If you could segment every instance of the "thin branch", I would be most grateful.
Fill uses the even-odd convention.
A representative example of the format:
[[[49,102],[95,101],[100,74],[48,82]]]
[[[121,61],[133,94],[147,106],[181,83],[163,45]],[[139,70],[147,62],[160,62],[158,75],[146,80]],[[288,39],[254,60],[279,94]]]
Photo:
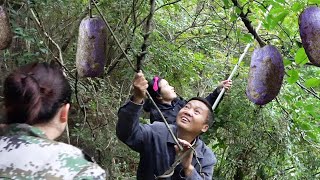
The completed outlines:
[[[283,110],[290,119],[291,122],[294,122],[292,117],[291,116],[291,115],[282,105],[277,97],[276,96],[276,101],[279,105],[282,110]]]
[[[320,100],[320,97],[318,95],[307,88],[300,83],[298,82],[296,82],[296,84],[306,91],[310,93],[315,97]]]
[[[45,29],[42,25],[35,12],[31,7],[30,10],[37,24],[41,29],[46,37],[55,45],[58,50],[59,54],[59,58],[60,60],[61,61],[57,62],[63,66],[64,66],[64,63],[61,49],[59,45],[53,40],[45,30]]]
[[[99,14],[102,18],[105,23],[106,23],[107,27],[111,33],[113,38],[114,38],[117,44],[122,52],[126,58],[132,69],[137,72],[137,71],[134,67],[134,66],[130,60],[130,59],[125,52],[125,51],[122,47],[119,41],[114,33],[114,31],[113,31],[105,17],[103,15],[100,9],[95,1],[96,0],[94,0],[92,1],[97,10]]]
[[[147,53],[148,42],[149,36],[151,33],[151,24],[152,18],[154,14],[155,10],[155,0],[150,0],[150,10],[147,21],[146,20],[145,33],[143,37],[144,40],[142,45],[141,48],[141,52],[138,54],[137,59],[137,70],[141,70],[141,66],[143,59],[144,61],[145,56]]]
[[[135,10],[136,4],[136,0],[133,0],[132,3],[132,14],[133,24],[135,28],[137,23],[136,8]]]
[[[208,6],[211,7],[211,8],[216,15],[225,23],[227,23],[224,19],[224,18],[219,15],[215,9],[215,7],[211,5]],[[219,5],[218,2],[217,4]]]
[[[177,0],[173,2],[172,2],[162,5],[155,9],[155,11],[156,11],[166,6],[170,5],[175,4],[181,1],[182,0]],[[134,29],[135,29],[144,23],[148,17],[147,15],[142,21],[138,24],[137,25]]]
[[[34,10],[30,8],[30,12],[31,11],[34,18],[38,26],[46,37],[50,40],[49,41],[55,45],[59,52],[59,57],[58,57],[53,53],[49,47],[46,48],[48,48],[50,53],[51,53],[53,57],[59,65],[63,68],[65,72],[67,72],[69,76],[75,79],[75,77],[65,65],[64,67],[63,60],[62,51],[60,47],[52,38],[45,30],[45,29],[42,24],[37,15],[37,12]]]
[[[195,16],[191,24],[192,25],[188,27],[178,33],[171,41],[175,41],[178,37],[188,30],[197,26],[196,23],[196,21],[200,14],[203,10],[204,9],[204,5],[202,5],[202,7],[198,10],[197,8]],[[205,23],[204,25],[206,25]]]
[[[63,43],[61,47],[61,51],[64,52],[67,48],[69,44],[73,38],[75,34],[77,31],[77,27],[76,27],[68,34],[70,35],[66,37],[64,42]],[[81,20],[86,17],[86,16],[88,13],[88,8],[86,8],[86,10],[80,15],[78,19],[80,19],[77,22],[77,24],[80,24]]]
[[[262,47],[266,45],[266,44],[257,33],[255,29],[253,27],[251,23],[248,19],[246,14],[244,14],[243,9],[239,4],[237,0],[232,0],[232,1],[234,5],[234,6],[238,7],[241,11],[239,15],[243,22],[247,28],[249,32],[250,33],[251,33],[258,42],[261,48]]]
[[[164,4],[155,9],[155,11],[156,11],[166,6],[172,5],[177,3],[181,1],[182,0],[175,0],[177,1],[170,2],[166,4]]]
[[[275,178],[280,175],[284,174],[285,172],[295,168],[295,167],[292,166],[292,167],[287,168],[283,170],[279,170],[281,171],[276,174],[268,177],[265,179],[271,179],[272,177],[276,177]]]

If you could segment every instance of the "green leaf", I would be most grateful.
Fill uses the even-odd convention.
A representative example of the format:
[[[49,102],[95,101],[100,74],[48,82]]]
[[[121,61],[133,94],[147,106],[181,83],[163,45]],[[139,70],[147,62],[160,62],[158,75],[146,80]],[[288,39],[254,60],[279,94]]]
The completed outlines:
[[[302,3],[298,1],[299,2],[296,2],[292,5],[291,10],[295,12],[299,12],[304,6]]]
[[[227,7],[227,9],[231,7],[229,0],[223,0],[223,2],[226,9]]]
[[[308,0],[308,4],[318,4],[319,2],[319,0]]]
[[[194,57],[196,61],[200,61],[200,60],[204,59],[204,55],[201,53],[196,53],[195,52]]]
[[[315,142],[319,142],[319,140],[318,136],[314,133],[309,131],[310,132],[306,132],[306,134],[309,138]]]
[[[235,10],[236,14],[240,15],[239,14],[241,13],[241,9],[237,7],[235,7]]]
[[[293,70],[288,70],[288,72],[289,78],[288,76],[287,80],[289,84],[293,84],[293,83],[297,82],[298,78],[299,80],[299,75],[298,71],[291,69]]]
[[[277,2],[284,4],[285,2],[285,0],[274,0]]]
[[[297,121],[297,122],[302,130],[309,131],[307,130],[312,130],[312,128],[310,124],[306,121]]]
[[[285,59],[283,60],[284,66],[291,65],[292,63],[293,62],[288,59]]]
[[[277,8],[273,8],[270,12],[267,18],[268,23],[269,21],[270,29],[276,28],[275,27],[280,21],[280,24],[289,13],[289,11],[284,9],[284,8],[280,6]]]
[[[274,19],[274,21],[278,23],[279,22],[283,22],[283,21],[285,18],[289,13],[287,10],[282,10]]]
[[[253,38],[254,37],[249,34],[244,34],[241,38],[244,42],[248,43],[252,42]]]
[[[270,23],[268,22],[268,18],[265,18],[267,19],[263,21],[263,26],[266,30],[270,30]]]
[[[320,86],[320,79],[314,78],[309,78],[311,79],[307,79],[305,83],[305,86],[309,88],[311,87],[315,87]]]
[[[308,61],[307,55],[306,54],[304,48],[299,48],[297,52],[296,53],[295,58],[295,62],[300,65],[303,65],[307,63]]]
[[[238,14],[232,13],[230,19],[231,22],[235,21],[236,19],[237,21],[238,16],[236,15]]]

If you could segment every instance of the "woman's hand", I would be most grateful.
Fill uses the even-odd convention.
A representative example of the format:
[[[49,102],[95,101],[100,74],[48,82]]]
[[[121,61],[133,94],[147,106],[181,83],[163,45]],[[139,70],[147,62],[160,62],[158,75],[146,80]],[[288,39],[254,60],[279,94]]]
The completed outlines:
[[[218,88],[222,89],[223,88],[227,89],[226,90],[226,91],[230,89],[232,85],[232,80],[223,80],[225,81],[221,81],[218,86]]]

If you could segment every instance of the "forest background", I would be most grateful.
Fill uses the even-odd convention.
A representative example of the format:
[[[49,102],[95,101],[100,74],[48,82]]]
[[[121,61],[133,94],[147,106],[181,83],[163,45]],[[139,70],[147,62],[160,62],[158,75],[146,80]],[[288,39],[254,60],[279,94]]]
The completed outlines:
[[[198,94],[203,96],[211,92],[221,80],[227,79],[247,44],[253,43],[233,79],[233,87],[226,95],[215,112],[215,124],[202,138],[216,154],[218,161],[214,169],[214,179],[320,179],[320,68],[310,64],[301,43],[298,21],[299,15],[307,6],[319,4],[319,0],[171,0],[99,0],[96,4],[102,14],[109,23],[111,28],[133,64],[141,54],[141,48],[143,44],[147,45],[147,53],[142,62],[142,68],[148,79],[157,74],[164,77],[173,85],[179,94],[187,99]],[[75,60],[79,24],[82,19],[88,15],[88,0],[4,0],[10,19],[11,27],[14,34],[13,41],[9,49],[0,51],[1,83],[0,102],[2,98],[2,86],[5,75],[20,65],[34,61],[58,62],[63,64],[74,91],[72,107],[69,123],[69,138],[72,144],[84,149],[104,168],[109,171],[112,179],[134,179],[139,160],[137,153],[131,150],[118,140],[114,133],[117,120],[117,111],[130,95],[132,78],[135,73],[109,30],[107,40],[107,62],[103,76],[96,78],[77,78]],[[258,34],[264,42],[276,46],[282,55],[285,67],[285,76],[279,95],[271,102],[263,106],[258,106],[249,101],[245,94],[248,77],[251,54],[259,46],[240,17],[245,17],[254,28],[262,21],[262,27]],[[149,19],[150,34],[145,42],[146,26]],[[93,14],[99,16],[99,10],[93,6]],[[268,5],[273,5],[271,10],[265,18]],[[68,137],[66,133],[60,140],[67,142]],[[141,122],[148,123],[147,118],[142,118]]]

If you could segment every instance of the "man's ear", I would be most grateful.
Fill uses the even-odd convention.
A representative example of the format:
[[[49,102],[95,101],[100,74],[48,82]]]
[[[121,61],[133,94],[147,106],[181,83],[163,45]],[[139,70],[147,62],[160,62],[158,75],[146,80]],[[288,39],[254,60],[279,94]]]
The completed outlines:
[[[65,104],[61,107],[60,112],[60,121],[63,123],[67,122],[68,118],[69,108],[70,110],[70,104],[68,103],[66,104]]]
[[[209,129],[209,125],[208,124],[204,124],[201,130],[203,134],[205,132]]]

